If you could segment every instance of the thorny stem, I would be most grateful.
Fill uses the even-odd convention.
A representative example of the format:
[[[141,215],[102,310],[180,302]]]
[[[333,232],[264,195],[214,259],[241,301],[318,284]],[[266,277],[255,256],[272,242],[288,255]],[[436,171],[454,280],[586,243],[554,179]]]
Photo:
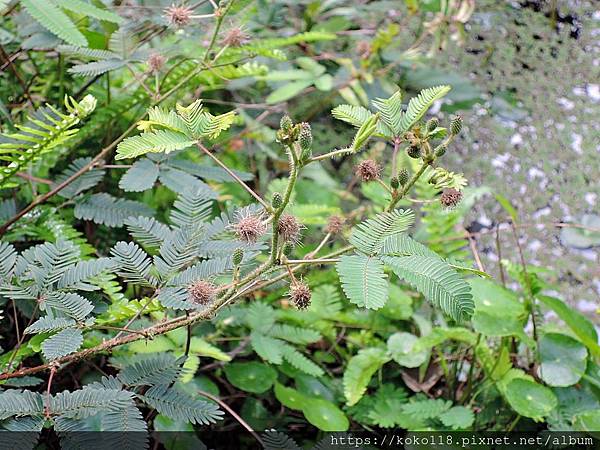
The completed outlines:
[[[225,17],[235,2],[235,0],[231,0],[223,11],[218,8],[215,11],[215,15],[217,15],[217,20],[215,28],[212,35],[211,40],[203,58],[203,60],[205,63],[208,59],[215,43],[222,24]]]

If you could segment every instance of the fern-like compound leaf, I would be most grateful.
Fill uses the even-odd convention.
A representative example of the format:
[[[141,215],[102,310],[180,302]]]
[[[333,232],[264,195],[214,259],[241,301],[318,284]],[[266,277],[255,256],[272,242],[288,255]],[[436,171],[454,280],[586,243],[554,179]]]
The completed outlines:
[[[72,392],[64,391],[57,394],[50,399],[50,410],[54,413],[64,418],[73,419],[83,419],[107,411],[117,411],[128,407],[131,403],[133,398],[133,394],[127,391],[116,389],[103,389],[86,387]]]
[[[294,367],[299,370],[307,374],[312,376],[319,377],[324,375],[324,371],[316,364],[311,360],[297,350],[291,345],[282,343],[282,354],[284,359]]]
[[[8,280],[11,275],[17,259],[17,254],[12,244],[6,242],[0,241],[0,277],[4,280]]]
[[[381,118],[393,136],[398,136],[401,132],[401,121],[403,116],[402,107],[402,95],[400,89],[387,99],[377,99],[373,100],[373,104],[379,111],[381,115]]]
[[[77,351],[83,342],[83,336],[81,330],[74,328],[67,328],[44,340],[41,345],[43,355],[49,360],[53,360]]]
[[[131,200],[120,198],[116,198],[106,193],[94,194],[84,201],[76,204],[74,211],[75,217],[111,227],[119,227],[124,225],[125,221],[128,217],[147,216],[152,216],[155,212],[143,203]]]
[[[171,235],[172,231],[168,226],[151,217],[138,216],[140,217],[130,217],[124,221],[129,232],[136,241],[146,248],[151,249],[156,249],[160,247],[164,241],[166,239]]]
[[[264,450],[302,450],[293,439],[284,433],[273,430],[268,430],[263,433],[262,438],[264,445]]]
[[[210,217],[212,213],[212,208],[213,202],[216,197],[216,193],[204,185],[199,185],[187,189],[180,194],[174,203],[170,216],[171,222],[179,228],[192,227],[196,227]]]
[[[262,334],[259,332],[252,332],[250,336],[252,348],[262,359],[272,364],[283,364],[283,348],[284,346],[281,340]]]
[[[116,14],[107,10],[99,8],[91,4],[81,0],[54,0],[58,5],[73,12],[98,19],[99,20],[106,21],[118,24],[122,23],[123,19]]]
[[[42,416],[44,407],[42,395],[38,393],[29,391],[8,390],[6,391],[0,392],[0,421],[11,417],[36,416]]]
[[[368,255],[372,255],[378,252],[381,248],[386,238],[393,235],[404,232],[414,223],[414,213],[410,210],[397,209],[393,211],[380,213],[376,217],[367,220],[354,227],[349,242],[362,252]]]
[[[387,276],[384,272],[384,266],[379,258],[356,253],[355,255],[343,255],[337,264],[336,267],[344,292],[349,300],[353,303],[359,306],[371,309],[378,309],[386,304],[388,297],[388,285]]]
[[[89,291],[95,290],[99,287],[89,283],[91,279],[103,272],[111,269],[115,266],[114,261],[109,258],[98,258],[98,259],[79,261],[74,266],[70,266],[62,275],[57,284],[57,289],[73,289]]]
[[[83,192],[97,185],[102,179],[105,173],[103,169],[93,168],[87,170],[56,194],[59,196],[70,199]],[[79,158],[73,161],[65,171],[64,171],[56,178],[55,185],[58,185],[64,182],[81,169],[85,167],[91,162],[91,158],[87,157],[85,158]]]
[[[130,192],[141,192],[152,188],[159,175],[159,166],[148,158],[144,158],[135,162],[125,173],[121,178],[119,182],[119,187],[124,190]]]
[[[396,275],[413,286],[420,292],[435,306],[440,308],[447,314],[457,321],[467,320],[474,312],[474,301],[468,284],[458,273],[439,257],[413,255],[404,257],[394,256],[383,256],[382,260],[393,270]]]
[[[403,115],[398,125],[398,134],[401,134],[411,129],[425,114],[435,101],[445,96],[450,90],[450,86],[445,85],[428,88],[423,90],[415,97],[410,100],[406,111]]]
[[[169,130],[157,130],[159,131],[150,132],[128,138],[122,141],[117,147],[117,154],[115,159],[119,160],[129,158],[134,158],[150,152],[159,153],[163,152],[168,153],[178,150],[184,149],[194,145],[196,141],[181,133]]]
[[[125,367],[121,370],[118,376],[118,380],[127,386],[136,386],[161,384],[168,385],[178,378],[182,371],[183,358],[176,358],[170,354],[165,353],[148,356]]]
[[[93,309],[93,304],[87,299],[76,293],[55,292],[51,292],[41,306],[45,310],[50,309],[61,312],[78,321],[84,321]]]
[[[24,333],[28,334],[32,334],[46,332],[53,332],[62,330],[68,328],[74,327],[76,323],[73,319],[67,318],[56,318],[45,316],[46,317],[41,317],[32,324],[25,329]]]
[[[137,284],[146,285],[150,285],[150,277],[151,261],[146,253],[136,244],[132,242],[127,243],[121,241],[116,244],[111,251],[111,254],[118,267],[117,272],[119,276],[126,280]]]
[[[85,47],[88,43],[84,35],[80,32],[76,26],[64,12],[51,0],[22,0],[21,3],[28,13],[41,25],[55,35],[72,45]]]
[[[207,425],[222,419],[223,412],[214,403],[191,398],[186,394],[166,385],[156,385],[147,390],[144,395],[139,395],[140,398],[149,405],[155,408],[158,412],[167,416],[175,420],[181,420],[197,424]]]
[[[373,374],[384,364],[390,359],[386,354],[385,350],[378,348],[367,348],[359,351],[357,355],[353,356],[350,360],[343,376],[344,393],[348,406],[354,405],[361,399],[364,394]]]
[[[424,245],[415,240],[405,233],[399,233],[385,239],[379,253],[380,255],[393,256],[409,256],[414,255],[434,257],[439,257],[436,253]]]

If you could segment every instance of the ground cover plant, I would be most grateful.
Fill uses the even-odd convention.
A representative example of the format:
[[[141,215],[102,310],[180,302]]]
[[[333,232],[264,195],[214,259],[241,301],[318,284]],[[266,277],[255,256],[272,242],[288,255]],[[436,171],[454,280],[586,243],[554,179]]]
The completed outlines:
[[[77,431],[138,431],[103,436],[101,446],[149,446],[151,432],[186,431],[183,443],[158,434],[164,448],[201,447],[213,431],[235,448],[326,448],[325,432],[448,431],[557,431],[593,433],[600,429],[600,353],[595,312],[585,314],[574,307],[556,269],[529,259],[522,234],[534,224],[520,212],[518,195],[468,179],[460,160],[478,161],[476,115],[486,97],[446,67],[448,57],[462,53],[478,58],[464,43],[486,14],[471,1],[313,1],[209,0],[196,2],[68,0],[0,0],[3,24],[0,34],[0,113],[2,120],[0,150],[0,430],[30,433],[3,433],[9,446],[32,448],[55,441],[70,449],[99,445],[97,435]],[[593,252],[599,242],[596,216],[590,213],[582,223],[558,223],[562,239]],[[498,226],[473,230],[468,220],[487,203],[501,211]],[[503,5],[502,15],[523,9],[550,19],[565,12],[529,2]],[[494,235],[492,251],[478,242],[482,235]],[[494,267],[484,258],[496,255]]]

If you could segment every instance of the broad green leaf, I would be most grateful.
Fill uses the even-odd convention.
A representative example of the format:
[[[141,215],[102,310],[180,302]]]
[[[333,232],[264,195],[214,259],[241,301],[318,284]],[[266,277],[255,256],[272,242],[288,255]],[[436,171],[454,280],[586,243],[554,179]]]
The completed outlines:
[[[229,382],[243,391],[255,393],[262,393],[270,389],[277,377],[277,372],[272,368],[264,364],[256,362],[246,362],[242,363],[232,363],[225,366],[225,373]]]
[[[344,393],[348,406],[354,405],[361,399],[364,394],[373,374],[384,364],[389,361],[389,358],[384,350],[379,348],[367,348],[359,351],[357,355],[353,356],[348,363],[343,377]]]
[[[548,416],[557,405],[557,399],[550,389],[530,380],[522,378],[513,378],[506,386],[505,395],[508,402],[515,411],[522,416],[531,418],[537,421],[543,420],[543,417]]]
[[[412,334],[404,332],[397,332],[390,336],[387,342],[388,350],[393,360],[402,366],[410,368],[420,367],[428,359],[429,353],[427,350],[415,351],[414,348],[419,339],[418,337]]]
[[[304,415],[307,421],[321,430],[331,432],[348,430],[349,426],[349,422],[346,416],[335,404],[323,399],[309,399],[302,409]]]
[[[313,79],[307,80],[294,81],[286,84],[275,90],[267,96],[266,100],[268,104],[273,104],[285,101],[295,96],[308,87],[313,84]]]
[[[439,418],[445,426],[449,427],[455,430],[465,429],[469,427],[473,424],[475,418],[472,410],[463,406],[456,406],[451,408],[447,411],[440,415]]]
[[[567,335],[555,333],[546,333],[541,338],[539,344],[539,351],[541,363],[539,370],[540,376],[545,383],[551,386],[562,387],[570,386],[578,382],[586,371],[588,353],[584,345]]]
[[[295,389],[283,386],[279,383],[275,383],[274,392],[277,399],[280,403],[288,408],[295,410],[302,410],[305,405],[313,399],[309,399]]]

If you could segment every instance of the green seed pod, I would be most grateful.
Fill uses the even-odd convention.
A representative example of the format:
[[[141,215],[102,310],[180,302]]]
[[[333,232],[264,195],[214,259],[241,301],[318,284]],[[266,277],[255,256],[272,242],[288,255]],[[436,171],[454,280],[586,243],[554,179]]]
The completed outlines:
[[[285,242],[282,248],[282,254],[288,257],[290,256],[294,248],[292,243],[288,242]]]
[[[271,204],[274,209],[276,209],[280,208],[283,202],[283,200],[282,196],[279,192],[275,192],[273,195],[272,199]]]
[[[303,122],[300,126],[299,143],[300,147],[303,151],[306,150],[310,150],[312,146],[313,138],[311,130],[310,124]]]
[[[398,189],[398,188],[400,185],[398,177],[395,176],[391,178],[390,182],[390,186],[394,189]]]
[[[242,248],[236,248],[232,255],[232,261],[234,266],[239,266],[242,262],[244,254],[244,252]]]
[[[293,126],[293,123],[291,119],[288,115],[284,115],[281,119],[280,124],[280,128],[285,131],[289,132]]]
[[[438,158],[439,157],[443,156],[446,152],[447,149],[447,145],[445,144],[441,144],[436,148],[435,153],[435,154]]]
[[[401,185],[403,186],[408,182],[409,178],[409,173],[407,169],[406,168],[402,168],[399,172],[397,177],[400,184]]]
[[[427,123],[427,131],[430,132],[431,132],[437,128],[439,124],[439,120],[436,118],[431,118]]]
[[[420,146],[412,145],[407,149],[407,154],[412,158],[417,159],[421,157],[421,150]]]
[[[457,115],[452,118],[450,125],[450,130],[452,135],[458,135],[460,132],[462,128],[462,117]]]

